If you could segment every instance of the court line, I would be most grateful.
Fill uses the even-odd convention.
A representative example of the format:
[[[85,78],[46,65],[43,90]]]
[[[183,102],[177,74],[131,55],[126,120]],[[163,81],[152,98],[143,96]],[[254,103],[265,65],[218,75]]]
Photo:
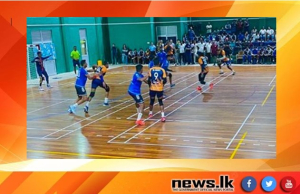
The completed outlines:
[[[184,123],[188,122],[187,123],[191,122],[198,123],[198,122],[201,123],[209,123],[222,124],[226,124],[230,125],[235,124],[243,124],[239,122],[234,122],[228,123],[219,121],[215,121],[199,120],[178,120],[180,119],[169,120],[169,119],[165,122],[179,122]],[[254,125],[265,126],[269,126],[269,125],[273,126],[275,125],[276,127],[276,123],[272,124],[260,123],[247,123],[247,125],[252,125],[256,126]],[[148,119],[148,121],[157,121],[157,119]],[[137,120],[133,118],[129,118],[131,119],[127,119],[130,120]],[[200,130],[203,131],[213,131],[211,130]]]
[[[275,86],[274,84],[273,86],[270,90],[266,97],[262,103],[261,107],[262,105],[263,107],[269,97]]]
[[[130,80],[132,79],[128,80],[118,83],[118,84],[122,84],[128,82],[132,81]]]
[[[139,145],[156,146],[169,147],[184,148],[201,149],[205,149],[222,150],[226,150],[226,149],[224,148],[205,147],[191,146],[180,145],[176,145],[158,144],[142,143],[127,143],[127,145],[131,145],[129,144],[135,145]],[[251,152],[265,153],[269,153],[276,154],[276,152],[267,151],[259,150],[250,150],[240,149],[240,151]],[[112,142],[110,143],[117,144],[123,144],[124,146],[124,143],[122,142]],[[228,150],[231,151],[235,150],[233,149],[227,149]]]
[[[114,156],[102,155],[86,154],[77,153],[65,152],[61,152],[51,151],[35,150],[27,150],[27,152],[36,153],[50,154],[55,155],[61,155],[78,156],[90,157],[107,158],[112,158],[116,159],[121,158],[130,158],[132,157],[121,157],[123,156],[118,157]],[[137,159],[139,158],[131,158],[133,159]]]
[[[203,93],[210,89],[209,87],[203,91],[183,104],[178,107],[166,115],[166,117],[173,113],[182,107],[187,104],[191,101],[198,97]],[[157,123],[161,121],[160,120],[159,118],[158,120],[147,127],[132,137],[128,139],[128,140],[124,142],[125,144],[135,137],[139,135]],[[232,74],[228,74],[227,76],[218,81],[219,82],[214,83],[214,85],[216,85],[231,75]],[[194,91],[189,94],[178,100],[179,101],[196,92],[197,91]],[[214,80],[220,77],[221,77],[221,75],[214,79]],[[168,107],[174,104],[176,103],[174,103],[168,106]],[[152,115],[155,116],[155,115],[156,114]]]
[[[275,80],[276,76],[277,75],[275,75],[271,82],[270,81],[269,86],[271,86],[272,82]]]
[[[252,113],[256,107],[258,105],[255,104],[252,109],[248,115],[245,119],[244,121],[234,136],[231,140],[226,148],[227,149],[228,149],[235,138],[243,127]]]
[[[56,138],[50,138],[36,137],[28,137],[27,135],[27,139],[50,139],[48,140],[52,139],[50,140],[56,140]]]
[[[247,132],[245,132],[242,138],[239,142],[237,146],[234,150],[234,151],[231,156],[230,159],[233,159],[237,152],[237,151],[245,138],[247,134]]]
[[[65,134],[58,137],[57,139],[59,139],[65,136],[82,128],[83,127],[87,126],[104,118],[111,115],[124,109],[136,103],[132,103],[115,111],[106,115],[91,122],[85,125],[75,129]],[[61,129],[46,136],[44,137],[47,137],[54,134],[67,128],[69,127],[64,127],[66,128]],[[184,80],[181,81],[181,82],[191,78],[192,77],[188,78]],[[149,98],[149,96],[145,98],[145,99]],[[124,102],[120,104],[123,104],[127,101]],[[118,106],[117,104],[115,107]],[[72,126],[75,124],[70,125]],[[186,87],[185,89],[187,89]],[[92,117],[94,117],[93,115]],[[90,116],[89,118],[91,118]]]

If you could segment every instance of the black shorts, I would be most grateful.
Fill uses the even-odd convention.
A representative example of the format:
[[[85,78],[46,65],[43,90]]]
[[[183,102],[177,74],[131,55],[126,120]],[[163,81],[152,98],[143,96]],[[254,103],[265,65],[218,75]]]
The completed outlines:
[[[128,94],[134,99],[137,104],[141,104],[144,103],[143,96],[142,98],[141,94],[134,94],[128,91]]]
[[[80,66],[79,60],[73,60],[73,66],[76,67],[76,64],[79,68]]]
[[[163,98],[163,91],[152,91],[151,89],[149,93],[150,97],[151,98],[155,98],[157,96],[158,99]]]
[[[86,90],[85,87],[77,86],[75,86],[76,91],[78,96],[87,96]]]
[[[207,66],[207,64],[201,64],[201,72],[203,72]]]

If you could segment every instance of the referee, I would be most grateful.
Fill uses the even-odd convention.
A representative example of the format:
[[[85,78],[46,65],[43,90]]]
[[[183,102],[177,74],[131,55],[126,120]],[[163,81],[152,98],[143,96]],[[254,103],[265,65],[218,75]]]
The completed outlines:
[[[71,57],[73,61],[73,65],[75,74],[76,74],[76,64],[80,69],[80,65],[79,61],[80,55],[79,51],[78,51],[76,46],[74,46],[73,49],[72,53],[71,51],[70,57]]]

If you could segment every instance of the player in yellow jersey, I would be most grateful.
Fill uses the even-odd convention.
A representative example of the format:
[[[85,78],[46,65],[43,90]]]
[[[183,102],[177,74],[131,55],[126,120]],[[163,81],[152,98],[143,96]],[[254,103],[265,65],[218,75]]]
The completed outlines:
[[[155,100],[155,96],[156,98],[157,96],[161,111],[161,121],[163,122],[167,121],[166,120],[164,113],[163,97],[163,93],[164,85],[165,85],[167,81],[166,77],[167,79],[166,73],[164,69],[160,67],[160,63],[158,58],[156,58],[152,61],[154,62],[154,67],[152,67],[149,71],[148,76],[148,80],[150,87],[150,93],[149,91],[150,98],[150,102],[149,111],[150,109],[149,115],[150,119],[153,115],[153,107]]]
[[[220,74],[224,74],[224,71],[222,70],[222,66],[226,64],[228,69],[230,69],[232,71],[232,75],[235,75],[235,71],[232,69],[230,60],[229,55],[226,55],[226,53],[223,48],[222,46],[218,49],[217,53],[218,55],[217,64],[218,62],[218,66],[220,70]]]
[[[86,104],[84,108],[85,113],[88,113],[89,108],[89,104],[94,96],[95,96],[95,94],[97,87],[102,87],[106,92],[104,101],[103,106],[107,106],[109,105],[108,100],[110,89],[110,87],[105,83],[104,78],[105,75],[109,66],[108,62],[104,62],[104,65],[98,66],[94,65],[93,68],[96,73],[98,73],[98,74],[92,82],[91,86],[91,90],[90,94],[88,98],[88,102]]]

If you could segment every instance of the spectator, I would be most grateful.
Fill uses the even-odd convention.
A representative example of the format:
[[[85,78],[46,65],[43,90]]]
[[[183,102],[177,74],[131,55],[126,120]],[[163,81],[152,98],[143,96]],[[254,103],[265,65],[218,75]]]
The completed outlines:
[[[255,26],[254,26],[251,32],[252,35],[257,33],[257,30]]]
[[[183,41],[180,45],[179,51],[180,49],[179,53],[180,51],[179,58],[179,63],[182,64],[183,63],[184,65],[186,61],[185,58],[185,47],[186,45]]]
[[[181,44],[179,40],[177,40],[177,42],[175,46],[175,56],[176,64],[174,65],[180,64],[180,46]]]
[[[150,53],[151,55],[150,49],[147,49],[145,53],[144,63],[147,64],[149,64],[150,60]],[[152,59],[151,57],[151,61],[154,57],[154,55]]]
[[[242,49],[240,49],[236,57],[237,61],[237,64],[242,64],[244,53]]]
[[[156,47],[153,43],[152,41],[149,47],[150,54],[149,59],[151,60],[155,57],[156,53]]]
[[[269,27],[268,28],[266,32],[267,36],[268,41],[269,40],[273,40],[274,38],[274,30]]]
[[[244,41],[244,35],[240,32],[238,36],[238,40],[242,42]]]
[[[124,43],[122,50],[122,63],[127,65],[128,63],[128,50],[125,44]]]
[[[185,51],[186,65],[189,64],[191,64],[191,45],[189,41],[188,41],[185,46]]]
[[[115,44],[112,44],[112,49],[111,47],[112,55],[112,64],[117,64],[117,47],[116,49]]]
[[[235,42],[236,40],[237,42],[237,38],[235,34],[233,33],[231,37],[231,40]]]
[[[245,41],[250,41],[250,36],[247,30],[245,33]]]
[[[134,54],[132,50],[129,50],[128,53],[127,57],[128,55],[128,61],[131,63],[133,63]]]
[[[270,63],[271,65],[272,61],[272,57],[273,51],[270,45],[268,45],[268,47],[265,52],[265,59],[266,57],[265,63],[269,63],[268,64]]]
[[[264,26],[260,31],[260,38],[265,41],[266,39],[266,30]]]
[[[228,21],[227,24],[225,26],[226,33],[230,34],[231,32],[231,25]]]
[[[192,26],[190,26],[190,28],[188,32],[188,37],[190,42],[192,42],[193,41],[195,37],[195,33]]]
[[[158,52],[165,47],[164,46],[164,45],[162,40],[160,40],[157,42],[156,51]]]
[[[244,31],[249,33],[250,25],[248,19],[248,17],[244,22]]]
[[[275,65],[276,63],[276,47],[273,51],[272,56],[273,61],[272,59],[273,63],[274,62]]]
[[[252,57],[251,55],[252,63],[252,64],[256,64],[258,61],[258,49],[256,46],[252,51]]]
[[[237,23],[237,27],[236,27],[237,29],[237,33],[241,33],[243,28],[243,23],[240,18]]]
[[[188,40],[187,35],[188,34],[184,34],[182,40],[185,44]]]
[[[144,63],[145,59],[145,53],[141,47],[140,50],[137,54],[137,62],[141,64],[146,64]]]
[[[200,41],[197,45],[198,49],[198,56],[204,56],[205,42],[204,44],[203,39],[200,39]]]
[[[248,46],[244,51],[243,60],[243,64],[246,64],[246,60],[249,65],[251,63],[251,59],[252,55],[251,50],[249,48]]]
[[[206,24],[207,35],[210,35],[212,32],[212,26],[209,21],[207,25]]]
[[[264,50],[262,46],[259,50],[258,55],[258,63],[261,64],[263,63],[263,58]]]
[[[132,60],[133,64],[137,64],[138,60],[138,54],[137,49],[134,49],[133,53],[132,51]]]
[[[211,56],[212,58],[211,49],[212,45],[211,41],[207,42],[205,45],[206,51],[206,55],[208,59],[208,63],[211,63]]]
[[[196,62],[197,50],[196,41],[195,39],[191,45],[191,50],[192,64],[195,64]]]
[[[213,60],[214,67],[216,63],[217,55],[218,47],[215,41],[214,40],[211,47],[211,51]]]
[[[231,25],[231,31],[234,35],[236,32],[237,24],[236,20],[234,20]]]

